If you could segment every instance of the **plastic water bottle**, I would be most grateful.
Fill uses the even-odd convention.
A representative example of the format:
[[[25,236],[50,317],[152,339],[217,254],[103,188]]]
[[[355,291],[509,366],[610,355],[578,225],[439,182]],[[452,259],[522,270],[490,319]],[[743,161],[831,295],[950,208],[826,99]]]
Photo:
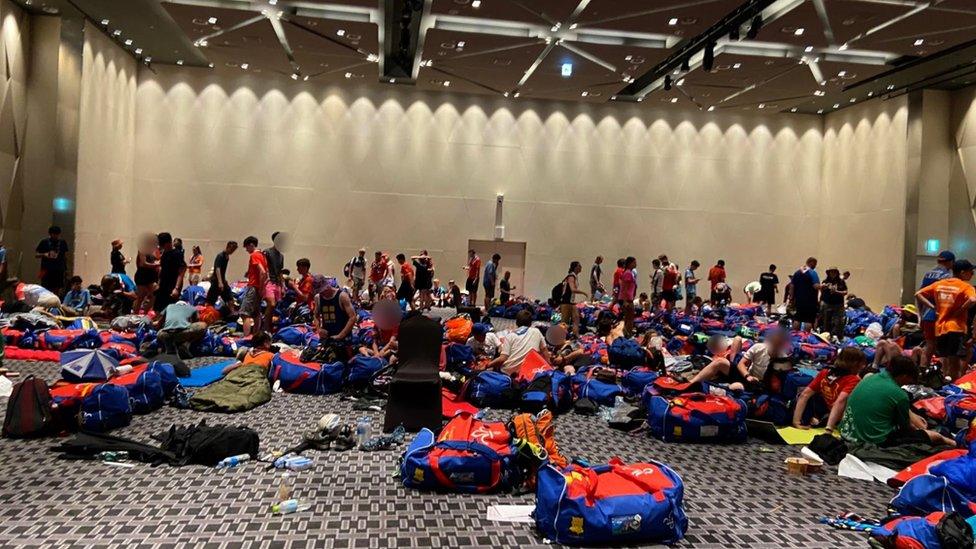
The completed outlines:
[[[290,500],[294,491],[295,483],[295,478],[293,474],[288,472],[286,472],[281,475],[276,495],[276,503],[279,503]]]
[[[287,469],[293,471],[300,471],[310,469],[314,464],[312,459],[304,456],[293,456],[281,457],[274,461],[274,467],[280,469]]]
[[[250,455],[246,454],[241,454],[239,455],[231,456],[223,459],[217,464],[216,468],[234,468],[240,464],[250,460]]]
[[[369,416],[363,416],[357,423],[356,431],[357,447],[361,448],[370,437],[371,435],[371,420]]]
[[[276,514],[288,514],[296,512],[302,512],[311,509],[312,505],[308,502],[300,501],[296,499],[292,499],[273,504],[271,507],[272,512]]]

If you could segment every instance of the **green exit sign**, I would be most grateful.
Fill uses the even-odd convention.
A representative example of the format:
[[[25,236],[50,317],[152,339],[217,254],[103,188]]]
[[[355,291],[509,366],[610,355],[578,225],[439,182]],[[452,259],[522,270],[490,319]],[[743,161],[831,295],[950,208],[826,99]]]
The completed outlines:
[[[941,246],[940,240],[936,239],[928,239],[925,243],[925,250],[927,254],[934,255],[938,254],[940,250]]]

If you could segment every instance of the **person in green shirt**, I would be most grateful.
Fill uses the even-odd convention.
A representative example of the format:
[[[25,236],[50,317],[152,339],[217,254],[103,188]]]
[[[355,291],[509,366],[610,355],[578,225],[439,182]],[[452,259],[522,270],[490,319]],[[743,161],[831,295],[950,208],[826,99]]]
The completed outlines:
[[[936,432],[927,430],[925,420],[911,411],[909,397],[901,386],[916,383],[918,376],[916,365],[909,357],[899,356],[891,360],[886,371],[864,378],[850,394],[840,429],[843,438],[852,442],[870,443],[883,447],[888,447],[917,443],[954,446],[954,441]]]

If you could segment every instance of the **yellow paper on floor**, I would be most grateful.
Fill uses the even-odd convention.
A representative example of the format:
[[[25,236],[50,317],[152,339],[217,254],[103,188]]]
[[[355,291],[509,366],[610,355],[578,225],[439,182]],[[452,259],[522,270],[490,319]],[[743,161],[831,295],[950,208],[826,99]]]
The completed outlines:
[[[787,444],[792,445],[809,445],[815,436],[826,433],[823,428],[812,428],[804,430],[791,427],[777,428],[778,433]]]

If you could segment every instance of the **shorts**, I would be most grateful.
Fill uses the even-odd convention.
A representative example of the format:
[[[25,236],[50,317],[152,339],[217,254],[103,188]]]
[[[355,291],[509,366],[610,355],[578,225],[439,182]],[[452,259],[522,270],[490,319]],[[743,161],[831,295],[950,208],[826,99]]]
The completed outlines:
[[[936,342],[936,356],[943,358],[968,358],[968,349],[967,334],[960,332],[949,332],[937,337]]]
[[[812,308],[802,307],[797,307],[796,311],[793,316],[793,321],[804,323],[814,323],[817,316],[817,308],[815,304]]]
[[[465,288],[469,293],[476,293],[478,290],[478,280],[468,278],[465,283]]]
[[[769,293],[765,293],[761,291],[754,295],[753,299],[753,303],[762,303],[771,305],[775,304],[775,298],[774,294]]]
[[[357,297],[360,292],[363,288],[365,284],[365,279],[361,278],[353,278],[353,288]]]
[[[495,294],[495,288],[494,286],[484,285],[483,288],[485,297],[490,300],[494,298]]]
[[[282,287],[278,284],[270,281],[266,283],[263,296],[266,299],[270,301],[279,302],[282,298],[283,292]]]
[[[883,448],[897,446],[915,444],[932,444],[928,434],[923,430],[919,430],[906,427],[892,432],[888,436],[880,446]]]
[[[239,312],[241,316],[250,317],[256,317],[259,313],[259,308],[261,300],[259,299],[257,289],[251,286],[245,287],[245,289],[241,297]]]
[[[221,292],[218,282],[212,281],[206,297],[206,302],[211,305],[216,305],[218,298],[222,301],[224,306],[231,306],[233,299],[233,295],[229,286],[225,286]]]
[[[399,288],[397,292],[397,299],[402,300],[407,300],[409,301],[413,299],[415,292],[413,286],[407,283],[402,283]]]
[[[660,296],[661,299],[671,303],[675,302],[677,299],[677,294],[675,290],[671,289],[671,290],[663,290]]]
[[[935,328],[935,321],[922,320],[920,323],[920,327],[922,331],[924,338],[926,342],[935,342],[937,338]]]

